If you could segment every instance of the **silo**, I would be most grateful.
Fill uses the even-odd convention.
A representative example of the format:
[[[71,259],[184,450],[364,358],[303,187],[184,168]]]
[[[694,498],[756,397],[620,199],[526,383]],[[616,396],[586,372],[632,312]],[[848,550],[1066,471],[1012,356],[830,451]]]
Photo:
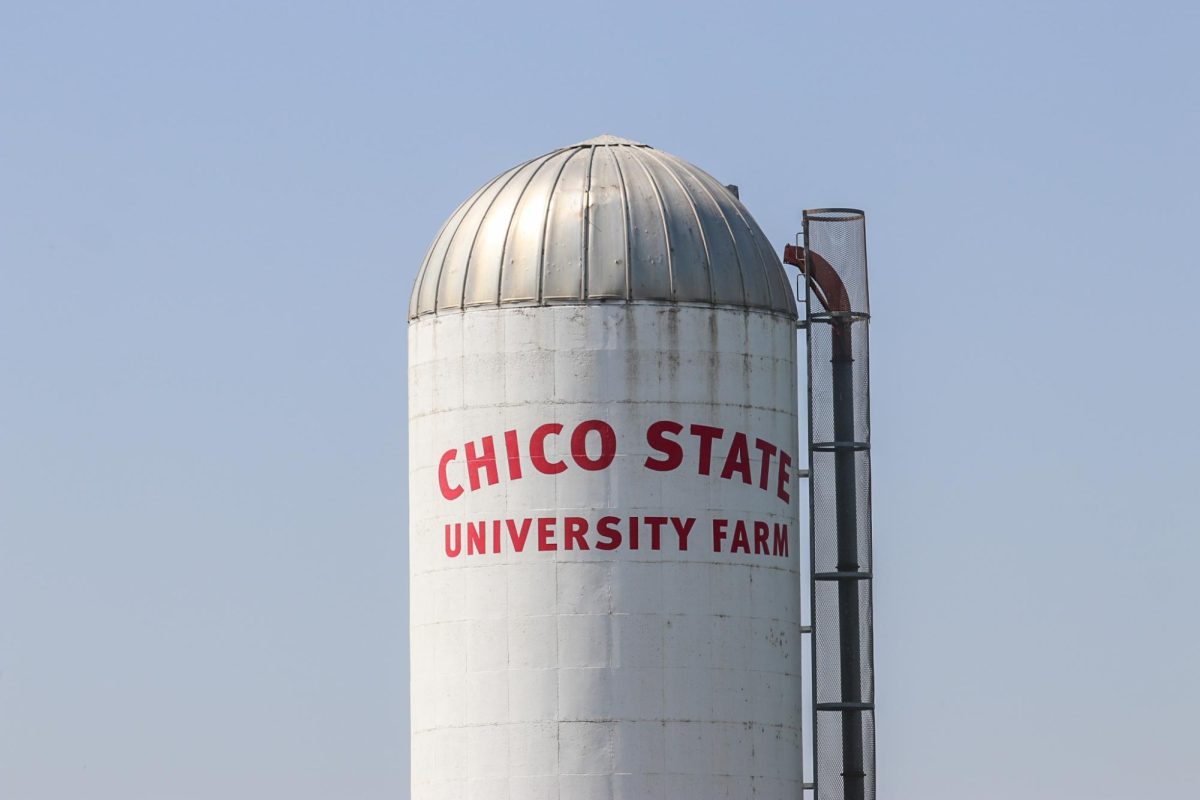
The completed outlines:
[[[487,183],[457,209],[436,236],[415,284],[409,311],[412,797],[541,800],[545,798],[797,798],[802,796],[800,598],[806,590],[798,564],[804,541],[799,524],[797,372],[796,298],[773,248],[732,189],[678,157],[629,140],[603,136],[529,160]]]

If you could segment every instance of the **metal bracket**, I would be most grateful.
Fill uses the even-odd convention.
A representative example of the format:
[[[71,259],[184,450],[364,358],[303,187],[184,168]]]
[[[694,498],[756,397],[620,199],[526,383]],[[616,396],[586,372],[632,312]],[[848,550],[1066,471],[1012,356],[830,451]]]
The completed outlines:
[[[870,321],[870,314],[863,312],[839,311],[827,311],[823,312],[815,312],[810,315],[811,320],[822,322],[830,322],[836,320],[850,320],[851,322],[866,321]]]
[[[834,441],[830,442],[815,442],[811,444],[811,449],[815,452],[855,451],[857,452],[868,451],[870,447],[869,443],[864,442],[844,441]]]

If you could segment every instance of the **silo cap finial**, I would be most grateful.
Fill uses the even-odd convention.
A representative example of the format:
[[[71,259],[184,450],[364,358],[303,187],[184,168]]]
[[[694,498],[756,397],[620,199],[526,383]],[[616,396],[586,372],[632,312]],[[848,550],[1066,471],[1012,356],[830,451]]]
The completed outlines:
[[[643,143],[609,134],[603,134],[579,143],[574,146],[594,146],[617,145],[644,147],[650,147]]]

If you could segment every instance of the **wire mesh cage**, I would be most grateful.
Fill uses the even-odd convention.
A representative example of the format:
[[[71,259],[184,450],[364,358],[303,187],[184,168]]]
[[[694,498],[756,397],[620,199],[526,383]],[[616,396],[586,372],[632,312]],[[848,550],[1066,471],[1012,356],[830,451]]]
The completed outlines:
[[[872,560],[868,338],[869,307],[864,213],[854,209],[817,209],[804,212],[804,268],[807,296],[809,383],[811,574],[813,685],[813,780],[816,800],[875,800],[875,732],[872,608]]]

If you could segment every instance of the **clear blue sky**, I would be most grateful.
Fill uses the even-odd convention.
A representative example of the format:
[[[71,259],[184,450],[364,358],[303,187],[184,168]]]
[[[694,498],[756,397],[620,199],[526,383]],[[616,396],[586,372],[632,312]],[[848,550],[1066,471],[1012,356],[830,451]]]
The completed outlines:
[[[804,206],[853,205],[868,210],[872,270],[880,796],[900,800],[1200,797],[1200,640],[1196,496],[1200,467],[1196,227],[1200,212],[1200,5],[1179,2],[629,3],[6,2],[0,5],[0,796],[8,800],[378,800],[407,796],[406,301],[418,264],[442,220],[479,184],[522,159],[604,132],[639,139],[690,160],[732,184],[780,247],[794,235]]]

